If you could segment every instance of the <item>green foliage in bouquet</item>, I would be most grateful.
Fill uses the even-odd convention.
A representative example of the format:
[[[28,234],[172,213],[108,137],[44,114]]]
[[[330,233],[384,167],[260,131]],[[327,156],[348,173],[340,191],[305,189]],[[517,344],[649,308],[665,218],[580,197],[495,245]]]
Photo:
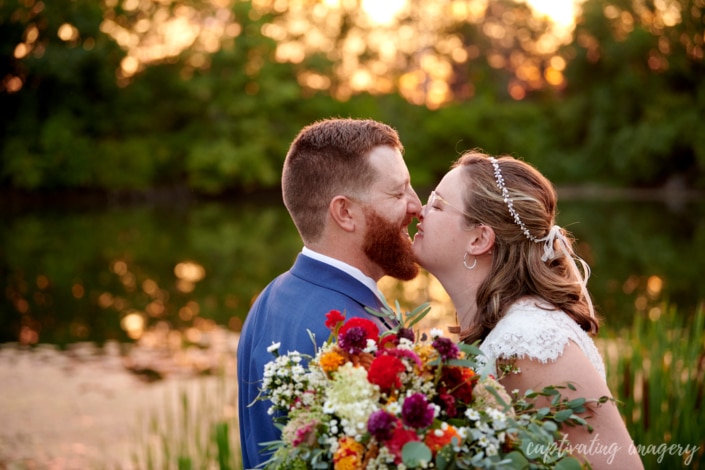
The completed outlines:
[[[305,468],[347,470],[359,469],[426,468],[432,465],[439,469],[468,468],[514,469],[583,468],[584,464],[565,450],[561,426],[589,426],[585,418],[590,402],[598,406],[609,398],[567,400],[560,392],[566,388],[576,390],[571,384],[551,386],[539,391],[530,390],[522,395],[508,392],[494,377],[483,372],[484,358],[476,345],[455,344],[436,329],[421,337],[412,329],[430,309],[425,304],[406,314],[401,314],[398,303],[395,310],[387,305],[373,315],[396,321],[398,326],[382,333],[372,320],[346,317],[340,312],[332,309],[326,316],[326,325],[331,331],[330,339],[311,356],[294,352],[280,356],[277,342],[269,348],[276,358],[266,365],[259,400],[271,400],[270,410],[282,432],[281,440],[263,444],[263,451],[273,453],[263,467],[270,469],[301,469]]]

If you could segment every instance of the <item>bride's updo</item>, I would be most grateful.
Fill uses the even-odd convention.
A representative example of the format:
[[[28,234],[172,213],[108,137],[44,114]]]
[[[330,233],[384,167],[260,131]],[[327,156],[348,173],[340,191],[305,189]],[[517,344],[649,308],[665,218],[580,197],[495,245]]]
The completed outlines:
[[[590,270],[573,252],[573,237],[562,228],[555,225],[557,198],[556,192],[550,181],[531,165],[509,156],[491,157],[477,151],[469,151],[462,155],[453,166],[461,168],[466,185],[463,191],[464,212],[473,216],[467,218],[468,224],[480,222],[492,228],[495,234],[495,242],[491,272],[479,288],[477,296],[478,316],[468,335],[462,339],[469,342],[484,338],[502,317],[510,305],[523,296],[534,296],[542,298],[569,315],[587,332],[593,335],[597,333],[599,325],[593,313],[591,301],[585,285]],[[583,267],[583,272],[578,272],[576,258]]]

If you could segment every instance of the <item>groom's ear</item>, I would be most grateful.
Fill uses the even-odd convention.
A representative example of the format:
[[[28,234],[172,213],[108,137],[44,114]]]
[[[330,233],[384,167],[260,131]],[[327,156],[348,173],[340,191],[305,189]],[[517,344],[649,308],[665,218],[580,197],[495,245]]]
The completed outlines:
[[[495,244],[495,231],[490,227],[480,223],[471,230],[471,234],[466,251],[472,255],[477,256],[490,252],[493,248]]]
[[[354,231],[356,225],[355,212],[355,208],[354,208],[351,200],[344,196],[340,195],[334,197],[329,204],[329,213],[334,222],[343,230],[349,232]]]

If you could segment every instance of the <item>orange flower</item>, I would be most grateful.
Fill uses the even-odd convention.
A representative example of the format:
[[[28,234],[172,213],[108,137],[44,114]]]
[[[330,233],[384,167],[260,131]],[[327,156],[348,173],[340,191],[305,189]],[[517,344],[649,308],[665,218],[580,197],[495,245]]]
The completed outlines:
[[[439,450],[452,442],[453,437],[457,437],[460,442],[460,437],[455,427],[448,425],[438,429],[431,430],[426,436],[424,440],[425,444],[429,447],[433,454],[435,456]]]
[[[364,447],[354,439],[346,436],[339,441],[339,447],[336,451],[333,458],[335,470],[360,470],[363,468],[362,463],[363,463]]]
[[[345,359],[342,355],[335,351],[330,351],[321,355],[320,360],[320,365],[323,370],[327,373],[333,372],[339,368],[345,361]]]

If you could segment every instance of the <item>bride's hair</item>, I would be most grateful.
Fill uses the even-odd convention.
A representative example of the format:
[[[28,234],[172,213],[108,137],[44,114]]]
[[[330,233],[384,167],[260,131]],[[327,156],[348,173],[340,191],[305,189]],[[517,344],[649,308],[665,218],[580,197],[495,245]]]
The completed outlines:
[[[560,227],[569,254],[565,257],[559,249],[559,255],[543,261],[545,243],[539,239],[547,237],[556,243],[549,235],[555,223],[557,199],[554,187],[538,170],[526,163],[509,156],[498,157],[494,159],[474,149],[462,155],[453,167],[460,167],[466,184],[462,195],[465,212],[474,217],[467,217],[468,223],[482,223],[494,229],[495,242],[491,272],[478,289],[477,298],[478,313],[476,323],[463,336],[462,340],[469,342],[484,338],[504,315],[509,306],[523,296],[535,296],[543,299],[567,314],[592,336],[598,332],[599,323],[591,314],[591,305],[587,292],[583,290],[567,256],[573,256],[573,237]]]

